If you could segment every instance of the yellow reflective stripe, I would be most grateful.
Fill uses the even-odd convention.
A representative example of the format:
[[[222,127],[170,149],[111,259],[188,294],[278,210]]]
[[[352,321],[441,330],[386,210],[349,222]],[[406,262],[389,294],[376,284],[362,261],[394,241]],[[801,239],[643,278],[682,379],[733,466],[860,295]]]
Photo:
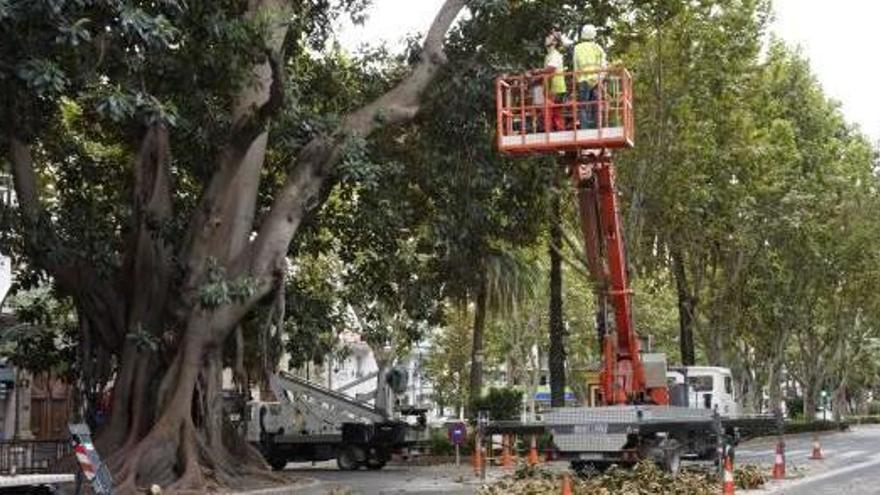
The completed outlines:
[[[555,67],[555,74],[559,74],[550,78],[550,91],[555,94],[566,93],[567,89],[565,82],[564,71],[565,73],[564,59],[562,54],[556,50],[551,50],[547,55],[545,59],[545,66],[551,66]]]
[[[575,72],[597,70],[601,67],[604,52],[600,46],[593,42],[582,42],[575,46],[573,59],[574,63],[574,68]],[[576,78],[578,82],[586,81],[595,84],[599,78],[597,74],[593,73],[587,74],[579,74]]]
[[[556,94],[568,92],[565,83],[564,70],[560,69],[561,70],[557,70],[556,75],[551,78],[551,91]]]

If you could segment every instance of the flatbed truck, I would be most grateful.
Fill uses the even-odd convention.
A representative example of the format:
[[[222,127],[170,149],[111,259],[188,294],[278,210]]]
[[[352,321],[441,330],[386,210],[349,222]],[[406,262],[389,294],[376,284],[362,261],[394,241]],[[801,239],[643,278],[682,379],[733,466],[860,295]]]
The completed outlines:
[[[284,372],[271,376],[270,384],[278,400],[273,402],[252,401],[248,405],[247,439],[259,449],[273,469],[282,470],[289,462],[322,461],[336,459],[338,467],[343,470],[355,470],[361,467],[373,470],[382,469],[394,453],[401,453],[421,439],[420,429],[404,421],[392,418],[386,413],[337,391],[331,390]],[[409,407],[404,413],[413,415],[424,414],[424,410]]]

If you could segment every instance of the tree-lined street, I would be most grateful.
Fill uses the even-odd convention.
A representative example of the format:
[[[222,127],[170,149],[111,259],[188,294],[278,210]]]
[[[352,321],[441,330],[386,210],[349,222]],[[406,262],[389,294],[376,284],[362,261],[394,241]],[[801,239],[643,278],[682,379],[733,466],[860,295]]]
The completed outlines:
[[[291,461],[336,459],[342,470],[298,467],[289,472],[317,479],[312,492],[340,486],[373,494],[402,487],[421,492],[464,493],[476,489],[464,468],[389,465],[382,474],[351,469],[382,469],[393,454],[416,445],[430,456],[450,456],[453,440],[469,451],[479,446],[481,428],[511,420],[522,444],[546,448],[552,440],[541,425],[557,412],[568,422],[552,438],[571,457],[600,464],[641,459],[673,471],[681,455],[704,454],[742,414],[807,422],[880,417],[880,149],[825,91],[804,52],[773,35],[773,0],[442,0],[431,20],[399,45],[341,46],[339,26],[366,23],[370,0],[0,0],[0,254],[3,267],[0,299],[0,453],[57,446],[45,463],[28,456],[0,470],[0,476],[74,462],[68,451],[68,424],[86,424],[119,494],[208,492],[284,485],[270,470]],[[877,429],[865,426],[827,436],[828,460],[809,464],[805,477],[764,489],[823,494],[836,485],[864,491],[872,485]],[[657,413],[655,429],[634,430],[647,414],[631,405],[680,406]],[[738,459],[767,463],[764,439],[742,446]],[[791,437],[789,451],[797,465],[805,438]],[[645,468],[637,474],[674,484],[667,474]],[[611,415],[619,427],[638,438],[608,431]]]

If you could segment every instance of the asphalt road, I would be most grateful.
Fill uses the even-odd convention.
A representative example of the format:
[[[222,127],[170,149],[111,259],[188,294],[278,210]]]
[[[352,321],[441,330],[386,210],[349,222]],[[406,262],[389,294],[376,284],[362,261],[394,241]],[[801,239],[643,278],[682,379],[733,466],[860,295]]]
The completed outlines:
[[[786,459],[788,480],[773,483],[759,493],[778,495],[824,495],[833,494],[880,495],[880,426],[874,425],[853,427],[849,432],[821,434],[819,438],[825,459],[821,460],[810,460],[812,435],[790,436],[786,438]],[[772,466],[775,456],[775,439],[762,439],[742,446],[737,450],[737,463],[754,462]]]
[[[849,432],[821,434],[819,438],[826,458],[818,461],[808,459],[811,452],[811,435],[796,435],[786,437],[787,480],[773,481],[762,490],[736,492],[758,495],[880,495],[880,425],[854,427]],[[353,472],[337,471],[334,461],[315,464],[289,464],[288,471],[317,481],[314,485],[301,491],[302,495],[381,495],[404,494],[435,495],[472,495],[480,484],[480,480],[474,477],[469,466],[439,466],[423,467],[390,465],[378,472],[361,470]],[[775,456],[775,438],[764,438],[742,444],[737,450],[737,463],[752,463],[764,465],[769,475]],[[492,469],[489,475],[501,475],[500,469]]]
[[[302,491],[302,495],[380,495],[403,494],[436,495],[472,495],[480,484],[480,480],[474,476],[471,468],[466,463],[457,469],[454,465],[417,467],[389,465],[379,471],[339,471],[334,462],[330,462],[313,464],[290,464],[287,469],[294,473],[317,480],[317,484]]]

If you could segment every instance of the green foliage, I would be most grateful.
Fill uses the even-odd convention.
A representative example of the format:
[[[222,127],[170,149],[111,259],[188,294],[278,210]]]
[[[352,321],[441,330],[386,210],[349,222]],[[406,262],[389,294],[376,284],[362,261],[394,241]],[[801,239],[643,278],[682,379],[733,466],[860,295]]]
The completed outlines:
[[[467,402],[469,375],[470,352],[472,339],[470,320],[471,315],[463,309],[449,311],[446,323],[443,328],[437,330],[430,336],[428,349],[423,364],[425,372],[431,381],[433,390],[432,400],[442,409],[453,408],[455,417],[462,411]]]
[[[810,420],[804,420],[802,421],[794,421],[786,422],[784,428],[786,434],[792,434],[827,431],[845,431],[849,428],[849,424],[846,422],[824,421]]]
[[[127,339],[133,341],[138,349],[145,352],[149,351],[156,352],[159,348],[159,340],[155,335],[138,327],[127,335]]]
[[[448,432],[439,429],[432,432],[429,442],[429,450],[432,455],[439,456],[446,456],[453,455],[455,451],[455,447],[448,437]]]
[[[0,341],[0,355],[16,366],[35,374],[42,373],[51,373],[66,379],[76,359],[76,346],[77,328],[74,311],[69,300],[58,298],[49,287],[44,285],[35,289],[27,290],[18,290],[7,299],[8,308],[13,312],[18,324],[5,330]]]
[[[486,394],[475,399],[471,406],[471,410],[476,411],[488,411],[490,420],[515,420],[519,419],[522,411],[523,398],[523,394],[522,390],[499,388],[490,388]]]
[[[803,398],[799,397],[794,397],[786,399],[786,403],[787,409],[791,418],[796,420],[804,417],[804,402]]]
[[[207,279],[200,289],[199,300],[202,307],[208,309],[214,309],[221,306],[243,301],[252,295],[255,291],[256,281],[249,277],[244,277],[234,280],[230,280],[226,277],[224,269],[217,264],[216,260],[208,260],[209,266],[207,273]]]

